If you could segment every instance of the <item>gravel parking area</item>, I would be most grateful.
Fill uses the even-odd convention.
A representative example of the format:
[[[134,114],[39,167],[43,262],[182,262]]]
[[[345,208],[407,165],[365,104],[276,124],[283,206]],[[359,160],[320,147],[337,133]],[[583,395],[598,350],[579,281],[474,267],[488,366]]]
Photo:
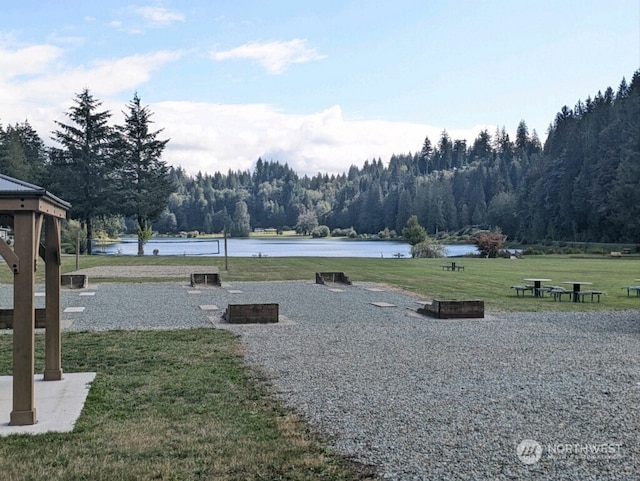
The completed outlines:
[[[192,289],[186,282],[147,284],[90,284],[89,289],[63,291],[63,307],[85,307],[84,311],[63,314],[68,330],[138,329],[165,329],[215,326],[237,332],[246,346],[248,361],[262,368],[271,379],[279,398],[323,435],[336,451],[377,468],[381,479],[400,480],[601,480],[636,480],[640,469],[640,321],[637,311],[585,313],[486,313],[485,319],[437,320],[416,314],[417,299],[403,293],[375,285],[323,286],[309,282],[235,283],[218,288]],[[281,322],[276,325],[228,325],[219,317],[228,303],[280,303]],[[11,304],[11,286],[0,286],[0,306]],[[374,302],[386,303],[387,307],[377,307]]]

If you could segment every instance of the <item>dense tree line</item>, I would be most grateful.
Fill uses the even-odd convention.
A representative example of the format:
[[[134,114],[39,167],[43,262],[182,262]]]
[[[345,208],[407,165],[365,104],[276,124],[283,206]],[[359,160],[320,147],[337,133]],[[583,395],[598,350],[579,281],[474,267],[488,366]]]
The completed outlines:
[[[492,134],[482,131],[470,146],[464,140],[452,140],[445,130],[435,144],[427,137],[420,152],[392,156],[386,166],[381,159],[366,161],[362,167],[352,166],[341,175],[320,174],[301,178],[285,164],[258,159],[254,171],[231,171],[210,175],[201,173],[192,178],[179,169],[172,173],[179,188],[170,198],[168,209],[156,227],[164,231],[195,230],[203,232],[218,232],[231,225],[236,203],[246,206],[251,228],[295,228],[307,234],[319,225],[325,225],[332,231],[350,228],[361,234],[400,233],[413,214],[430,235],[443,231],[458,231],[472,225],[487,228],[498,227],[513,240],[536,241],[546,239],[580,241],[635,241],[640,237],[639,202],[632,201],[640,196],[640,75],[637,71],[629,84],[623,79],[616,93],[610,88],[576,104],[574,109],[563,107],[550,126],[544,147],[535,131],[530,133],[524,120],[518,126],[513,141],[503,127]]]
[[[380,158],[367,161],[360,167],[353,165],[339,175],[300,176],[287,165],[274,160],[258,159],[253,170],[234,170],[189,176],[182,168],[170,168],[165,172],[174,188],[165,201],[158,197],[153,204],[161,208],[143,217],[145,222],[153,220],[153,229],[162,233],[193,231],[204,233],[228,232],[237,236],[247,235],[253,229],[295,229],[304,234],[320,231],[341,234],[377,234],[388,236],[400,233],[413,215],[428,234],[459,231],[467,227],[498,228],[512,239],[529,242],[547,239],[578,241],[636,242],[640,235],[640,70],[628,83],[623,79],[616,91],[610,88],[576,104],[573,109],[563,107],[550,125],[544,147],[535,131],[530,132],[525,122],[521,121],[512,140],[504,127],[492,133],[485,130],[469,145],[463,140],[453,140],[445,130],[438,139],[425,138],[421,149],[414,153],[393,155],[386,164]],[[55,150],[47,150],[34,131],[25,123],[0,129],[0,172],[47,185],[47,171],[56,164]],[[120,215],[130,218],[135,212],[123,211]]]

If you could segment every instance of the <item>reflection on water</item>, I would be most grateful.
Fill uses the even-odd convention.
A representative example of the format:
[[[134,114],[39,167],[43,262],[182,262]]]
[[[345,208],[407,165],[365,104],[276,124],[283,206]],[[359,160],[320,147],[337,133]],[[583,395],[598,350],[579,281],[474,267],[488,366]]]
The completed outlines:
[[[227,238],[227,255],[233,257],[363,257],[410,258],[410,245],[404,242],[392,241],[356,240],[340,238],[334,239],[318,239],[288,237],[284,238]],[[153,255],[155,249],[161,255],[192,256],[224,256],[224,239],[163,238],[151,240],[144,245],[145,255]],[[94,253],[112,255],[137,255],[137,239],[131,238],[112,244],[94,247]],[[447,256],[458,256],[476,252],[475,245],[447,245]]]

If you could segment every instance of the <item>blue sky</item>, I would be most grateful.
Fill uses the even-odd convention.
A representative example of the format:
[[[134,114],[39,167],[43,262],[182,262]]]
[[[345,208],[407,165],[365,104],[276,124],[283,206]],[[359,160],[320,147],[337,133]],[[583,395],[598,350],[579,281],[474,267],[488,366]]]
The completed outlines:
[[[338,173],[369,160],[420,150],[427,135],[435,145],[444,129],[454,139],[467,139],[471,144],[481,129],[506,128],[512,135],[521,119],[543,139],[557,111],[610,86],[616,89],[624,76],[628,81],[640,65],[640,0],[436,1],[425,0],[365,1],[254,1],[232,0],[136,1],[25,0],[4,5],[0,17],[0,123],[5,125],[28,120],[48,144],[55,120],[62,121],[76,94],[86,87],[113,113],[113,123],[122,121],[121,113],[136,91],[154,113],[154,121],[170,141],[163,157],[171,165],[182,166],[188,173],[251,169],[258,157],[287,163],[301,174]]]

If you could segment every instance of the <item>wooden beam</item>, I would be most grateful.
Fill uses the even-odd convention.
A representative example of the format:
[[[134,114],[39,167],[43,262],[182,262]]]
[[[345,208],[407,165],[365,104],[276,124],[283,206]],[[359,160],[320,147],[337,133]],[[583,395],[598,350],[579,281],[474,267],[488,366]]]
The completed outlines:
[[[38,207],[40,212],[50,216],[63,219],[66,218],[67,211],[68,207],[64,207],[54,203],[46,199],[41,198]]]
[[[7,264],[12,270],[14,274],[18,274],[20,265],[20,260],[14,251],[10,247],[5,240],[0,238],[0,254],[4,259]]]
[[[44,219],[44,215],[36,212],[35,216],[34,241],[33,250],[34,268],[34,272],[37,271],[37,261],[40,244],[43,223]]]
[[[59,218],[66,218],[66,207],[55,203],[44,197],[32,196],[34,197],[6,198],[0,198],[0,211],[7,212],[32,211],[32,212],[41,213]]]

